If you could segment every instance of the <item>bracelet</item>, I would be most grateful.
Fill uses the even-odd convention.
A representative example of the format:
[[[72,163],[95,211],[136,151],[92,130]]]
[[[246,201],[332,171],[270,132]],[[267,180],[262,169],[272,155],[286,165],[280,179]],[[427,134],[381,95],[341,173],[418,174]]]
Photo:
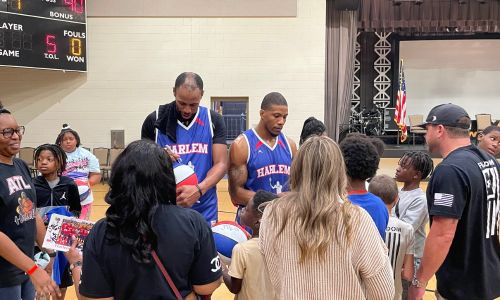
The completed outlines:
[[[31,275],[38,269],[38,265],[35,264],[35,265],[26,272],[27,275]]]
[[[75,269],[76,268],[81,268],[82,264],[82,262],[81,261],[77,261],[74,263],[70,264],[69,271],[70,275],[73,276]],[[80,271],[81,273],[81,270]]]
[[[196,188],[197,188],[201,198],[202,195],[203,196],[202,190],[201,189],[198,184],[196,184]]]
[[[82,260],[81,262],[80,260],[75,262],[69,265],[71,266],[69,268],[71,272],[75,267],[81,267],[82,265]]]
[[[425,288],[427,286],[427,282],[425,282],[418,280],[416,276],[415,275],[412,281],[411,280],[411,285],[419,288]]]

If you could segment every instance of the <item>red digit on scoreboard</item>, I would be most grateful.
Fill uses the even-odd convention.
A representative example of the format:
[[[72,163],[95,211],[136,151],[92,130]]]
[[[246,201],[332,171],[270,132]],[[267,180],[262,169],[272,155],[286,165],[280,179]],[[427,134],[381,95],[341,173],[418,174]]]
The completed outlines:
[[[77,13],[83,13],[84,5],[84,0],[73,0],[73,11]]]
[[[73,12],[81,14],[82,12],[83,14],[84,6],[84,0],[64,0],[64,4],[70,8]]]
[[[52,54],[56,54],[57,52],[56,38],[55,35],[47,34],[45,39],[46,45],[47,53]]]

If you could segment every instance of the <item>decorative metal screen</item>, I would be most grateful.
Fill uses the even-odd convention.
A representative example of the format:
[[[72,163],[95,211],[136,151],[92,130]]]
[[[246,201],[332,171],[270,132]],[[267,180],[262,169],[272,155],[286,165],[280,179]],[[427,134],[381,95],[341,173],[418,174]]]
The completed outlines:
[[[375,35],[379,38],[374,47],[374,51],[377,57],[374,63],[374,70],[378,73],[374,81],[374,87],[377,92],[373,99],[375,105],[380,108],[385,108],[389,106],[391,102],[391,99],[389,93],[391,86],[390,72],[391,70],[391,62],[388,56],[391,51],[391,44],[388,40],[391,34],[390,32],[386,33],[379,33],[375,32]]]

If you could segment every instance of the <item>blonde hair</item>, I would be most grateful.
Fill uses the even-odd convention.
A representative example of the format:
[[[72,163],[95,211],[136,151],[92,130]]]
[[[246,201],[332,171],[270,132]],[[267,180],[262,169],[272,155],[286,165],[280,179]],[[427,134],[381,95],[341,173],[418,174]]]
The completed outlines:
[[[275,200],[270,213],[270,222],[279,229],[277,236],[281,235],[287,225],[291,226],[297,240],[300,251],[299,263],[317,256],[322,260],[334,238],[338,241],[339,220],[342,220],[349,245],[351,240],[352,223],[351,219],[354,207],[347,199],[347,180],[345,164],[340,148],[333,140],[325,136],[317,136],[310,138],[303,144],[292,162],[290,180],[291,193],[284,197]]]

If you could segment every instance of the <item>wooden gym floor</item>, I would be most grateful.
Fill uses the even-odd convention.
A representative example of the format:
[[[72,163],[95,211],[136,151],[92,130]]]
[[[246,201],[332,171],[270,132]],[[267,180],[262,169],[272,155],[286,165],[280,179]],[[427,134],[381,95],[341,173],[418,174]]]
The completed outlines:
[[[227,180],[223,179],[218,185],[219,209],[219,220],[234,220],[236,210],[230,200],[227,187]],[[91,221],[97,221],[105,216],[105,212],[108,206],[104,201],[104,197],[108,189],[107,184],[99,184],[93,188],[95,202],[94,202],[91,217]],[[378,174],[386,174],[392,176],[394,175],[396,166],[399,159],[395,158],[382,158]],[[234,299],[234,295],[228,291],[223,283],[215,292],[211,298],[215,300],[225,300]],[[66,299],[73,300],[77,299],[74,292],[74,290],[71,286],[66,293]],[[424,300],[436,299],[433,292],[426,292]],[[433,278],[426,289],[431,290],[435,290],[435,279]],[[427,182],[423,182],[421,187],[425,190],[427,186]],[[439,163],[440,159],[435,159],[435,164]]]

